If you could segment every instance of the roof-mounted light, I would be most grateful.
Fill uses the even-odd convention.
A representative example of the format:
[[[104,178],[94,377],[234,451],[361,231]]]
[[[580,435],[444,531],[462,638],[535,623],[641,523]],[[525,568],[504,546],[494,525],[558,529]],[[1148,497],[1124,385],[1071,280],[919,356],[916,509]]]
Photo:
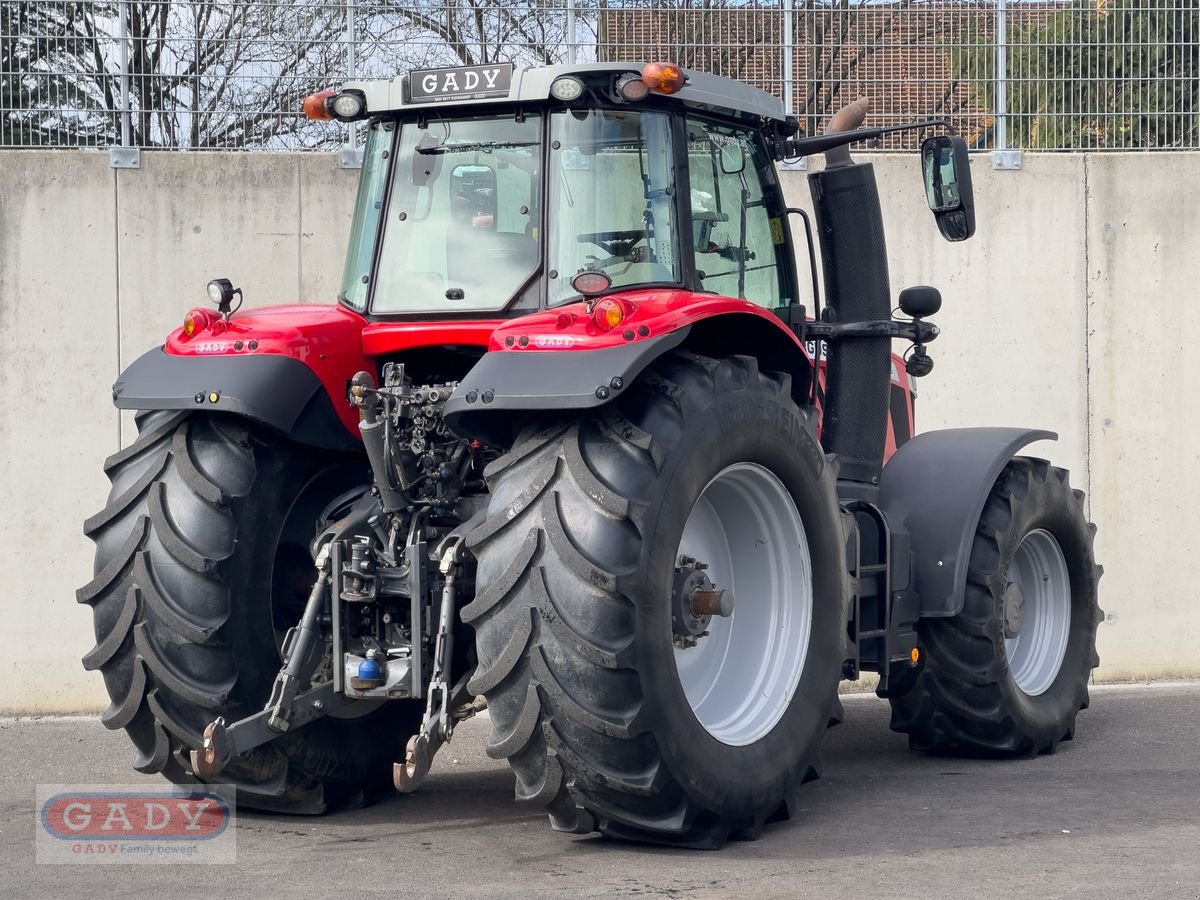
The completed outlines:
[[[332,90],[322,90],[306,97],[303,104],[304,115],[309,119],[318,120],[336,119],[343,122],[350,122],[366,117],[366,97],[361,91],[347,90],[339,92]]]
[[[342,91],[334,97],[330,104],[330,107],[334,117],[342,121],[352,121],[361,118],[365,112],[366,108],[365,96],[359,91]]]
[[[626,73],[618,77],[615,85],[617,93],[626,101],[635,102],[645,99],[649,92],[649,88],[640,75],[632,73]]]
[[[558,78],[551,84],[550,92],[553,97],[561,101],[567,102],[577,99],[583,94],[584,86],[580,79],[572,76],[563,76]]]
[[[336,92],[331,89],[317,92],[306,97],[303,103],[303,112],[306,118],[317,120],[327,120],[332,118],[333,114],[328,105],[328,101],[334,97]]]
[[[686,83],[687,79],[681,67],[674,63],[656,62],[650,62],[643,68],[641,77],[644,84],[649,90],[664,94],[673,94],[679,91]]]

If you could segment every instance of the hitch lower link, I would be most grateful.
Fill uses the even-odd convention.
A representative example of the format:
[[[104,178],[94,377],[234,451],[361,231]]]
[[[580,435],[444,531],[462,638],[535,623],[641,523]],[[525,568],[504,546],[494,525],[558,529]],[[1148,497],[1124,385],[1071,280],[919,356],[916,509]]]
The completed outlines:
[[[301,693],[298,688],[307,681],[320,663],[321,649],[319,622],[325,596],[331,585],[330,542],[321,547],[316,560],[317,577],[309,596],[299,625],[289,631],[283,646],[284,665],[277,676],[269,700],[262,711],[230,725],[220,716],[204,728],[202,748],[190,751],[190,762],[195,776],[207,779],[214,778],[235,758],[271,741],[292,728],[298,728],[353,703],[353,699],[335,692],[333,681],[326,681]]]
[[[466,685],[471,673],[462,676],[451,688],[449,681],[453,651],[453,626],[456,607],[458,584],[465,547],[462,535],[453,533],[441,541],[435,552],[444,581],[442,592],[431,679],[428,687],[426,711],[418,734],[412,737],[407,744],[405,761],[393,764],[393,782],[397,791],[410,794],[422,783],[429,773],[433,757],[440,748],[451,739],[456,721],[468,717],[481,709],[480,700],[463,706],[467,693]]]
[[[288,732],[358,701],[336,691],[334,681],[325,681],[301,693],[298,687],[307,682],[320,663],[322,657],[319,624],[324,599],[331,586],[330,543],[323,545],[316,561],[318,577],[309,595],[300,624],[290,631],[283,645],[284,665],[277,676],[268,702],[262,711],[230,725],[220,716],[204,729],[202,748],[190,752],[191,767],[197,778],[213,779],[232,761]],[[468,698],[469,672],[451,686],[448,681],[453,651],[453,628],[459,580],[465,547],[461,534],[447,535],[435,552],[444,581],[434,655],[432,676],[428,687],[426,711],[418,734],[408,740],[405,761],[393,764],[393,782],[397,790],[406,793],[414,791],[428,775],[434,754],[450,739],[456,722],[470,717],[486,707],[482,698]]]

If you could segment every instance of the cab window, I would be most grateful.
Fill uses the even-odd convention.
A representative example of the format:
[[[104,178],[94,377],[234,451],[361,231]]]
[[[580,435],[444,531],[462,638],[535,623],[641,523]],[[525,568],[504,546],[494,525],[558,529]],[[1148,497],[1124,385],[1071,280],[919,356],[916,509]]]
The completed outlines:
[[[538,173],[541,157],[541,118],[534,113],[518,118],[511,114],[465,119],[431,119],[428,123],[408,122],[401,123],[386,222],[374,278],[373,313],[472,312],[536,306],[536,293],[530,286],[539,265],[538,224],[539,220]]]
[[[679,284],[680,273],[670,116],[654,111],[592,109],[570,110],[552,114],[549,162],[550,231],[548,245],[548,298],[551,306],[577,298],[570,280],[579,272],[593,270],[605,273],[617,287]]]
[[[775,173],[761,140],[753,133],[703,119],[689,118],[687,136],[692,221],[691,250],[694,256],[698,290],[725,296],[743,298],[770,309],[785,306],[793,301],[785,293],[786,253],[781,209],[772,208]]]

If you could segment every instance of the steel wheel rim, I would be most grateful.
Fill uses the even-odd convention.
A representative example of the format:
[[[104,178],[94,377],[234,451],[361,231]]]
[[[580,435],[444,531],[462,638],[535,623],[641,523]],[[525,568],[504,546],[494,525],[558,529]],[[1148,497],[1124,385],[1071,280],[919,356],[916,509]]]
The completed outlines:
[[[1019,544],[1009,568],[1009,579],[1020,589],[1024,602],[1024,621],[1017,637],[1005,639],[1005,649],[1013,679],[1019,689],[1028,696],[1037,696],[1045,692],[1056,680],[1065,657],[1070,632],[1072,595],[1069,572],[1063,552],[1056,539],[1046,530],[1038,529],[1028,533]]]
[[[772,472],[757,464],[739,463],[722,470],[704,489],[687,519],[676,559],[685,554],[708,564],[707,574],[715,586],[733,591],[734,611],[728,618],[713,616],[706,635],[692,647],[675,650],[676,669],[687,700],[698,721],[712,737],[730,746],[748,746],[769,733],[783,716],[800,682],[812,629],[813,597],[811,556],[801,516],[787,488]]]

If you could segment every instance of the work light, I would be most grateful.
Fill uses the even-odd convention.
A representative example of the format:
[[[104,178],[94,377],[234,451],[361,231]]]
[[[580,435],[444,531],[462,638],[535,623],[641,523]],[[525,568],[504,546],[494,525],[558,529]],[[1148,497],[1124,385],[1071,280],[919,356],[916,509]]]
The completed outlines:
[[[580,79],[570,76],[564,76],[555,80],[550,87],[550,92],[553,97],[562,101],[569,101],[577,99],[582,95],[584,86]]]

